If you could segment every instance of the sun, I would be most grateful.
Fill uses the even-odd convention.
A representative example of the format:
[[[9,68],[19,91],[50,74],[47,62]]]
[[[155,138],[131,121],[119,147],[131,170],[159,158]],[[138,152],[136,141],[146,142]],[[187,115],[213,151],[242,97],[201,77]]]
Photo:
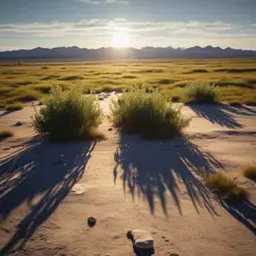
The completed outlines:
[[[118,30],[113,33],[112,43],[112,47],[119,48],[129,47],[130,45],[130,39],[128,33],[126,31],[122,31]]]

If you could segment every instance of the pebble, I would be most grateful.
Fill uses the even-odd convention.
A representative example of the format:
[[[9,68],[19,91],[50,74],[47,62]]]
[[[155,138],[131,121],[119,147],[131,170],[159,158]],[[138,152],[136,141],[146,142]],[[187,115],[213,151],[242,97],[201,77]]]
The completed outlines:
[[[87,223],[89,227],[94,227],[96,224],[96,220],[97,222],[96,218],[92,217],[90,217],[87,219]]]
[[[109,128],[108,131],[112,131],[113,129],[114,128]]]
[[[22,126],[24,123],[20,121],[19,121],[15,123],[15,126]]]

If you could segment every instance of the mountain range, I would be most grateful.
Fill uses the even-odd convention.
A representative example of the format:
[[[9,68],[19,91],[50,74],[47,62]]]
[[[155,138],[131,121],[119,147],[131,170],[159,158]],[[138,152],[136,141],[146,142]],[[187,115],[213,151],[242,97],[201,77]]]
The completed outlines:
[[[201,47],[197,46],[185,49],[183,48],[161,47],[145,47],[140,49],[132,48],[103,48],[93,49],[81,48],[75,46],[71,47],[43,48],[39,47],[29,50],[20,50],[6,51],[0,52],[0,59],[5,60],[42,59],[62,59],[75,58],[93,60],[105,60],[128,59],[142,59],[165,58],[219,58],[248,57],[256,57],[256,51],[251,50],[233,49],[229,47],[224,49],[217,47],[208,46],[206,47]]]

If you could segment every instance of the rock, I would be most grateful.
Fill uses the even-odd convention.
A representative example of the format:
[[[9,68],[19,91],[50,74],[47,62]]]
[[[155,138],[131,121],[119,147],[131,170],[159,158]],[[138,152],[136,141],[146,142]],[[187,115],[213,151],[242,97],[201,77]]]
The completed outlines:
[[[105,100],[104,99],[104,97],[99,97],[98,99],[101,101]]]
[[[108,131],[112,131],[113,129],[114,128],[109,128]]]
[[[94,227],[96,224],[96,220],[97,222],[96,218],[92,217],[90,217],[87,219],[87,223],[89,227]]]
[[[127,234],[127,238],[131,240],[133,243],[134,252],[138,255],[153,255],[154,253],[154,241],[152,236],[150,232],[143,230],[136,229],[132,230],[128,230]]]
[[[23,122],[19,121],[15,123],[15,126],[21,126],[25,123]]]
[[[41,101],[39,101],[38,106],[42,106],[43,104],[43,102]]]

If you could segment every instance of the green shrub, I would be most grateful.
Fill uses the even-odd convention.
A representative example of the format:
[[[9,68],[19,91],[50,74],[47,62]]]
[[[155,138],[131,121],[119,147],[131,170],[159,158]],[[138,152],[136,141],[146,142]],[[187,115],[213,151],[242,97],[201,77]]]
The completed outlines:
[[[175,107],[170,103],[166,99],[163,95],[158,92],[146,93],[145,89],[138,89],[127,92],[121,95],[117,100],[113,99],[110,105],[112,116],[112,120],[115,126],[125,133],[139,133],[142,137],[149,138],[169,138],[176,134],[181,132],[183,128],[187,126],[189,122],[189,120],[184,119],[181,114],[181,107]]]
[[[95,130],[102,120],[102,114],[99,103],[93,95],[83,95],[81,89],[73,88],[69,91],[64,91],[59,87],[54,87],[48,99],[43,103],[45,104],[35,115],[33,119],[33,125],[36,131],[41,134],[47,134],[50,140],[58,142],[63,142],[76,139],[85,139],[102,138],[102,136]]]
[[[18,102],[14,102],[14,103],[6,105],[5,108],[5,110],[10,111],[15,111],[23,109],[23,105],[22,104]]]
[[[247,198],[248,196],[247,192],[242,188],[237,185],[235,181],[229,178],[223,174],[221,173],[213,173],[215,174],[211,174],[204,178],[205,183],[208,188],[217,195],[221,197],[222,199],[231,201],[236,200],[243,200]]]
[[[6,130],[2,130],[4,131],[0,131],[0,141],[6,138],[12,137],[14,135],[12,131]]]
[[[243,175],[248,178],[253,180],[256,181],[256,166],[252,166],[248,167],[244,170]]]
[[[186,89],[186,102],[189,103],[217,103],[218,101],[218,88],[213,85],[206,84],[202,83],[190,83]]]

